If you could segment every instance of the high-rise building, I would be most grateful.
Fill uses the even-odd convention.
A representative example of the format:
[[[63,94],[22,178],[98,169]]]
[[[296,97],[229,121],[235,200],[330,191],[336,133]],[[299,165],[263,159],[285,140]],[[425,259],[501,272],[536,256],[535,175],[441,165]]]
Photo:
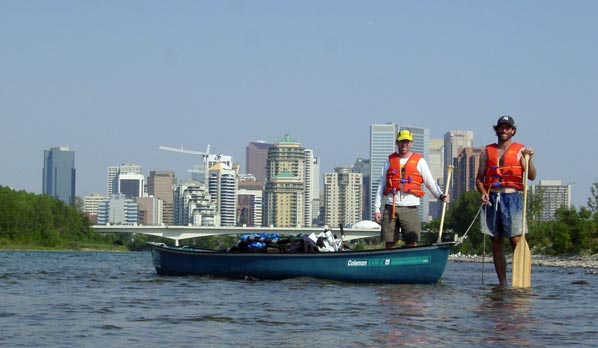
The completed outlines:
[[[305,172],[304,181],[305,179],[304,188],[305,192],[304,197],[305,201],[304,205],[305,213],[304,221],[305,223],[305,227],[311,227],[315,219],[319,216],[319,203],[316,211],[314,208],[314,202],[319,202],[320,186],[319,174],[320,170],[320,159],[314,156],[313,150],[309,149],[305,149]]]
[[[555,215],[557,210],[562,207],[571,208],[571,184],[563,185],[562,184],[561,180],[540,180],[538,185],[531,186],[531,192],[532,192],[541,196],[540,200],[544,203],[541,212],[541,221],[550,221],[555,219]]]
[[[451,193],[451,201],[457,200],[463,193],[476,190],[476,185],[475,181],[479,165],[479,159],[484,148],[485,147],[466,147],[461,148],[457,156],[454,160],[455,166],[453,175],[452,186],[450,189]]]
[[[454,201],[459,195],[457,192],[457,180],[464,180],[460,177],[461,173],[457,169],[457,158],[462,148],[473,147],[474,134],[473,131],[455,130],[444,133],[444,150],[443,173],[443,177],[447,177],[447,173],[448,165],[454,165],[454,170],[449,189],[450,189],[451,201]]]
[[[374,215],[374,204],[378,186],[383,175],[384,175],[383,170],[385,163],[391,153],[396,152],[396,147],[395,143],[397,131],[397,125],[393,123],[388,123],[384,124],[372,124],[370,128],[370,189],[369,187],[370,196],[367,202],[367,215],[365,220],[372,220]]]
[[[165,225],[173,225],[173,191],[176,186],[176,179],[174,171],[150,171],[147,183],[147,189],[148,195],[159,198],[163,203],[163,207],[162,218]]]
[[[42,190],[43,194],[49,195],[64,202],[65,204],[74,206],[75,202],[75,189],[76,181],[75,158],[75,153],[68,147],[63,146],[59,147],[54,147],[44,151],[44,161]]]
[[[117,166],[109,166],[107,169],[107,196],[109,197],[114,194],[118,194],[118,179],[119,167]]]
[[[371,179],[370,159],[357,158],[355,162],[352,167],[352,172],[356,173],[360,173],[362,176],[362,209],[361,207],[362,215],[361,220],[369,220],[370,210],[369,206],[371,205],[370,199],[371,195],[370,193],[371,187],[370,183]]]
[[[269,148],[266,166],[266,173],[264,193],[263,224],[267,226],[282,227],[306,227],[305,217],[306,153],[304,148],[287,134],[279,141]]]
[[[237,180],[235,171],[229,166],[224,163],[215,163],[209,170],[208,189],[212,200],[216,203],[217,211],[220,216],[220,226],[236,226],[236,215],[237,211],[236,206]]]
[[[329,226],[337,226],[340,224],[347,224],[352,225],[360,221],[362,216],[362,175],[359,173],[353,173],[351,168],[335,168],[335,173],[324,173],[324,198],[325,212],[324,223]]]
[[[245,172],[248,174],[253,174],[258,182],[264,183],[266,176],[266,164],[268,156],[268,150],[272,145],[272,144],[259,140],[254,142],[250,142],[246,148],[246,163]]]

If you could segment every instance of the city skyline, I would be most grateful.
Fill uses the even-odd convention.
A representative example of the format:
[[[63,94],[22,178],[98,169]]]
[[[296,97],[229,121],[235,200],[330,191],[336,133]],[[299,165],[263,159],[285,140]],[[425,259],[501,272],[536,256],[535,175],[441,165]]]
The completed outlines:
[[[252,141],[276,142],[288,133],[320,159],[321,173],[333,173],[335,167],[350,167],[357,158],[369,158],[369,125],[388,122],[430,129],[430,139],[440,139],[450,130],[473,131],[475,147],[496,141],[492,127],[501,114],[514,116],[518,129],[515,140],[535,148],[534,160],[538,170],[538,180],[559,180],[572,186],[574,206],[586,206],[593,182],[598,182],[598,163],[594,158],[598,81],[598,48],[590,42],[596,42],[598,2],[584,0],[568,3],[556,1],[473,3],[469,1],[383,2],[306,1],[302,2],[231,2],[209,1],[168,4],[153,1],[133,2],[21,1],[9,0],[0,2],[0,38],[6,48],[0,70],[3,80],[0,99],[3,135],[0,139],[0,155],[4,170],[0,172],[0,185],[41,194],[43,149],[66,145],[76,152],[77,196],[104,191],[107,166],[136,162],[146,170],[172,170],[183,179],[196,161],[187,154],[159,151],[159,146],[181,147],[202,151],[210,144],[212,153],[228,154],[244,166],[245,147]]]

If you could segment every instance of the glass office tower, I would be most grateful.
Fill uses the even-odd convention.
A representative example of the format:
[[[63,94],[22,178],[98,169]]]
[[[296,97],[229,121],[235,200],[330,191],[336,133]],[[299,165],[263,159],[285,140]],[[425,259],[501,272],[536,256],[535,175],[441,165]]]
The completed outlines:
[[[75,194],[76,172],[74,163],[75,161],[75,153],[68,147],[61,146],[52,148],[48,150],[44,150],[43,187],[42,192],[58,199],[69,205],[75,206]]]

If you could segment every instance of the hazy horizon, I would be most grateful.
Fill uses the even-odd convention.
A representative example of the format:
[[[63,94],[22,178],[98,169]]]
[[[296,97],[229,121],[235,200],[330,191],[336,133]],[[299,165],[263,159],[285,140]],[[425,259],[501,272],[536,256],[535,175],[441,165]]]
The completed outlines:
[[[499,115],[513,115],[519,129],[514,140],[535,148],[536,180],[561,180],[564,185],[572,182],[573,204],[586,207],[593,183],[598,181],[598,162],[594,159],[598,106],[598,49],[595,44],[598,34],[598,2],[587,0],[568,2],[549,0],[487,2],[457,1],[273,1],[148,1],[0,0],[0,40],[3,48],[0,91],[0,113],[2,121],[0,185],[41,194],[44,149],[67,145],[76,152],[77,195],[106,192],[106,167],[130,162],[142,166],[144,171],[173,169],[180,178],[196,163],[191,155],[159,150],[159,146],[181,147],[204,152],[209,143],[212,153],[228,154],[245,168],[245,146],[256,139],[274,143],[288,133],[321,160],[321,173],[352,164],[357,157],[369,158],[369,125],[388,122],[430,129],[430,138],[441,138],[447,130],[473,130],[475,147],[496,141],[492,128]]]

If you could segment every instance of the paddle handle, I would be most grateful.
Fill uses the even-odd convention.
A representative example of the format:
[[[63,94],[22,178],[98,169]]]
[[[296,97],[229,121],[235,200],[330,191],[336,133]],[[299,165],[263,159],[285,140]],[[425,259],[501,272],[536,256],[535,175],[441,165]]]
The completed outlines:
[[[439,233],[437,243],[441,243],[442,239],[443,228],[445,216],[447,203],[443,201],[441,219],[439,229]],[[447,173],[445,189],[445,194],[449,193],[450,184],[452,180],[452,174],[454,167],[453,165],[449,165],[447,168]]]
[[[524,179],[523,205],[522,224],[522,232],[520,241],[525,239],[526,230],[527,210],[527,206],[528,184],[529,186],[528,179],[529,167],[530,161],[530,157],[527,152],[523,154],[525,162]]]

